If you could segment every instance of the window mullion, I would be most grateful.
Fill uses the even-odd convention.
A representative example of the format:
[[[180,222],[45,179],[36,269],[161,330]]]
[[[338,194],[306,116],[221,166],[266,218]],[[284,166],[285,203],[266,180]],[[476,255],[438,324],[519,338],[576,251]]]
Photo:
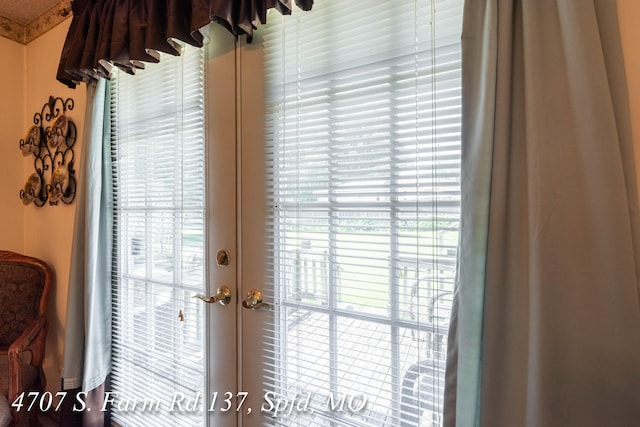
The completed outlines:
[[[329,392],[338,394],[338,370],[339,370],[337,357],[338,353],[338,340],[337,336],[338,320],[336,312],[337,306],[337,299],[339,291],[337,282],[338,278],[337,247],[336,237],[337,233],[337,228],[336,223],[339,212],[335,206],[336,201],[334,184],[330,181],[329,186],[329,209],[328,246],[328,257],[329,271],[327,295],[329,308],[329,373],[330,379]],[[335,164],[335,156],[331,153],[330,166],[330,176],[334,176]],[[333,139],[333,132],[331,132],[329,138]],[[337,426],[333,420],[330,425]]]

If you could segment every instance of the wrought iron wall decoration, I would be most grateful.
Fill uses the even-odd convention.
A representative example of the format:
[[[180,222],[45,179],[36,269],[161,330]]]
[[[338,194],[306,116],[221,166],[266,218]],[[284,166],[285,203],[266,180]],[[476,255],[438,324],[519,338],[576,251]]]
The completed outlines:
[[[24,138],[20,140],[20,150],[24,156],[34,155],[34,172],[27,179],[24,186],[20,191],[20,197],[24,205],[33,204],[41,208],[48,201],[50,205],[57,205],[61,200],[65,205],[74,202],[76,191],[76,182],[74,166],[74,152],[73,147],[75,143],[77,130],[73,121],[65,113],[74,109],[74,101],[70,98],[65,99],[50,96],[48,102],[44,104],[40,112],[34,114],[34,124],[28,130]]]

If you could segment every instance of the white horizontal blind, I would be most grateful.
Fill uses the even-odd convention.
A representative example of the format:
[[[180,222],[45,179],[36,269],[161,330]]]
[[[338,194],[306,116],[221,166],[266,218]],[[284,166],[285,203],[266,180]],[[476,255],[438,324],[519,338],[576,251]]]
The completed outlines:
[[[324,0],[315,3],[313,11],[282,19],[273,13],[263,34],[265,51],[266,87],[267,191],[271,208],[272,250],[270,261],[276,310],[271,328],[276,338],[268,349],[266,390],[278,397],[309,399],[309,411],[295,411],[289,416],[273,413],[272,424],[291,426],[440,426],[446,342],[455,273],[460,201],[460,122],[461,116],[460,47],[462,0],[420,0],[412,1]],[[353,412],[338,403],[343,396],[356,410],[365,399],[364,408]],[[328,405],[332,396],[337,406]]]
[[[204,304],[190,297],[196,293],[205,293],[204,251],[205,170],[204,165],[204,62],[202,49],[187,47],[181,57],[163,56],[160,64],[152,64],[133,77],[121,72],[112,81],[112,148],[114,153],[117,247],[114,267],[115,277],[113,288],[113,356],[112,389],[116,396],[112,419],[122,426],[199,426],[204,424],[204,412],[170,411],[173,398],[182,395],[189,399],[204,392],[205,367],[204,328]],[[136,410],[132,410],[134,399],[139,399]]]

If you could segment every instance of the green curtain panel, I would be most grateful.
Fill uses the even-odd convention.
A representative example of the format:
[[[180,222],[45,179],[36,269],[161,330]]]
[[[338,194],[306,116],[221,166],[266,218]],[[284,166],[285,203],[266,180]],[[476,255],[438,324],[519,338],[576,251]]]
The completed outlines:
[[[87,86],[87,107],[85,115],[82,152],[78,184],[79,188],[73,238],[66,320],[62,378],[62,389],[88,392],[100,390],[96,395],[102,395],[104,384],[111,369],[111,259],[113,243],[112,223],[113,203],[110,139],[109,84],[104,78]],[[98,411],[90,412],[86,411],[79,415],[97,417],[98,423],[85,422],[84,425],[101,425],[105,413]]]
[[[640,329],[638,201],[626,87],[615,0],[475,0],[466,2],[463,31],[463,118],[462,219],[457,285],[449,346],[445,400],[445,425],[466,427],[635,426],[640,418]]]

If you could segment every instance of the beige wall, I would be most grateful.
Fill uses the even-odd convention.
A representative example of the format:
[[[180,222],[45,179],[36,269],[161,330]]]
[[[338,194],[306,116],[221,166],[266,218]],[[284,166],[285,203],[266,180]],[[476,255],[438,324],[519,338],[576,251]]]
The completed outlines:
[[[76,204],[66,205],[61,203],[57,206],[51,206],[47,204],[43,207],[28,206],[21,209],[24,219],[24,253],[43,259],[55,269],[57,281],[49,306],[49,315],[50,325],[45,358],[45,371],[48,383],[47,388],[53,391],[60,389],[60,370],[63,347],[64,330],[72,235]],[[79,136],[74,147],[75,151],[76,174],[83,143],[80,137],[82,133],[85,107],[85,87],[81,86],[74,90],[69,89],[55,79],[58,64],[70,19],[28,44],[26,51],[26,73],[25,105],[27,113],[24,127],[32,123],[33,114],[40,111],[50,96],[73,99],[75,103],[74,109],[66,114],[76,123]],[[29,162],[25,167],[33,167]]]
[[[25,79],[26,47],[18,43],[0,37],[0,57],[5,58],[0,69],[0,127],[2,131],[0,137],[0,159],[3,159],[0,168],[0,249],[24,252],[24,207],[19,198],[19,191],[23,186],[27,177],[23,165],[23,157],[19,148],[19,140],[24,137],[27,127],[22,125],[25,121]]]
[[[634,136],[636,165],[638,165],[638,179],[640,184],[640,50],[639,46],[640,36],[640,1],[636,0],[619,0],[619,16],[621,31],[621,36],[623,47],[628,84],[633,136]]]

